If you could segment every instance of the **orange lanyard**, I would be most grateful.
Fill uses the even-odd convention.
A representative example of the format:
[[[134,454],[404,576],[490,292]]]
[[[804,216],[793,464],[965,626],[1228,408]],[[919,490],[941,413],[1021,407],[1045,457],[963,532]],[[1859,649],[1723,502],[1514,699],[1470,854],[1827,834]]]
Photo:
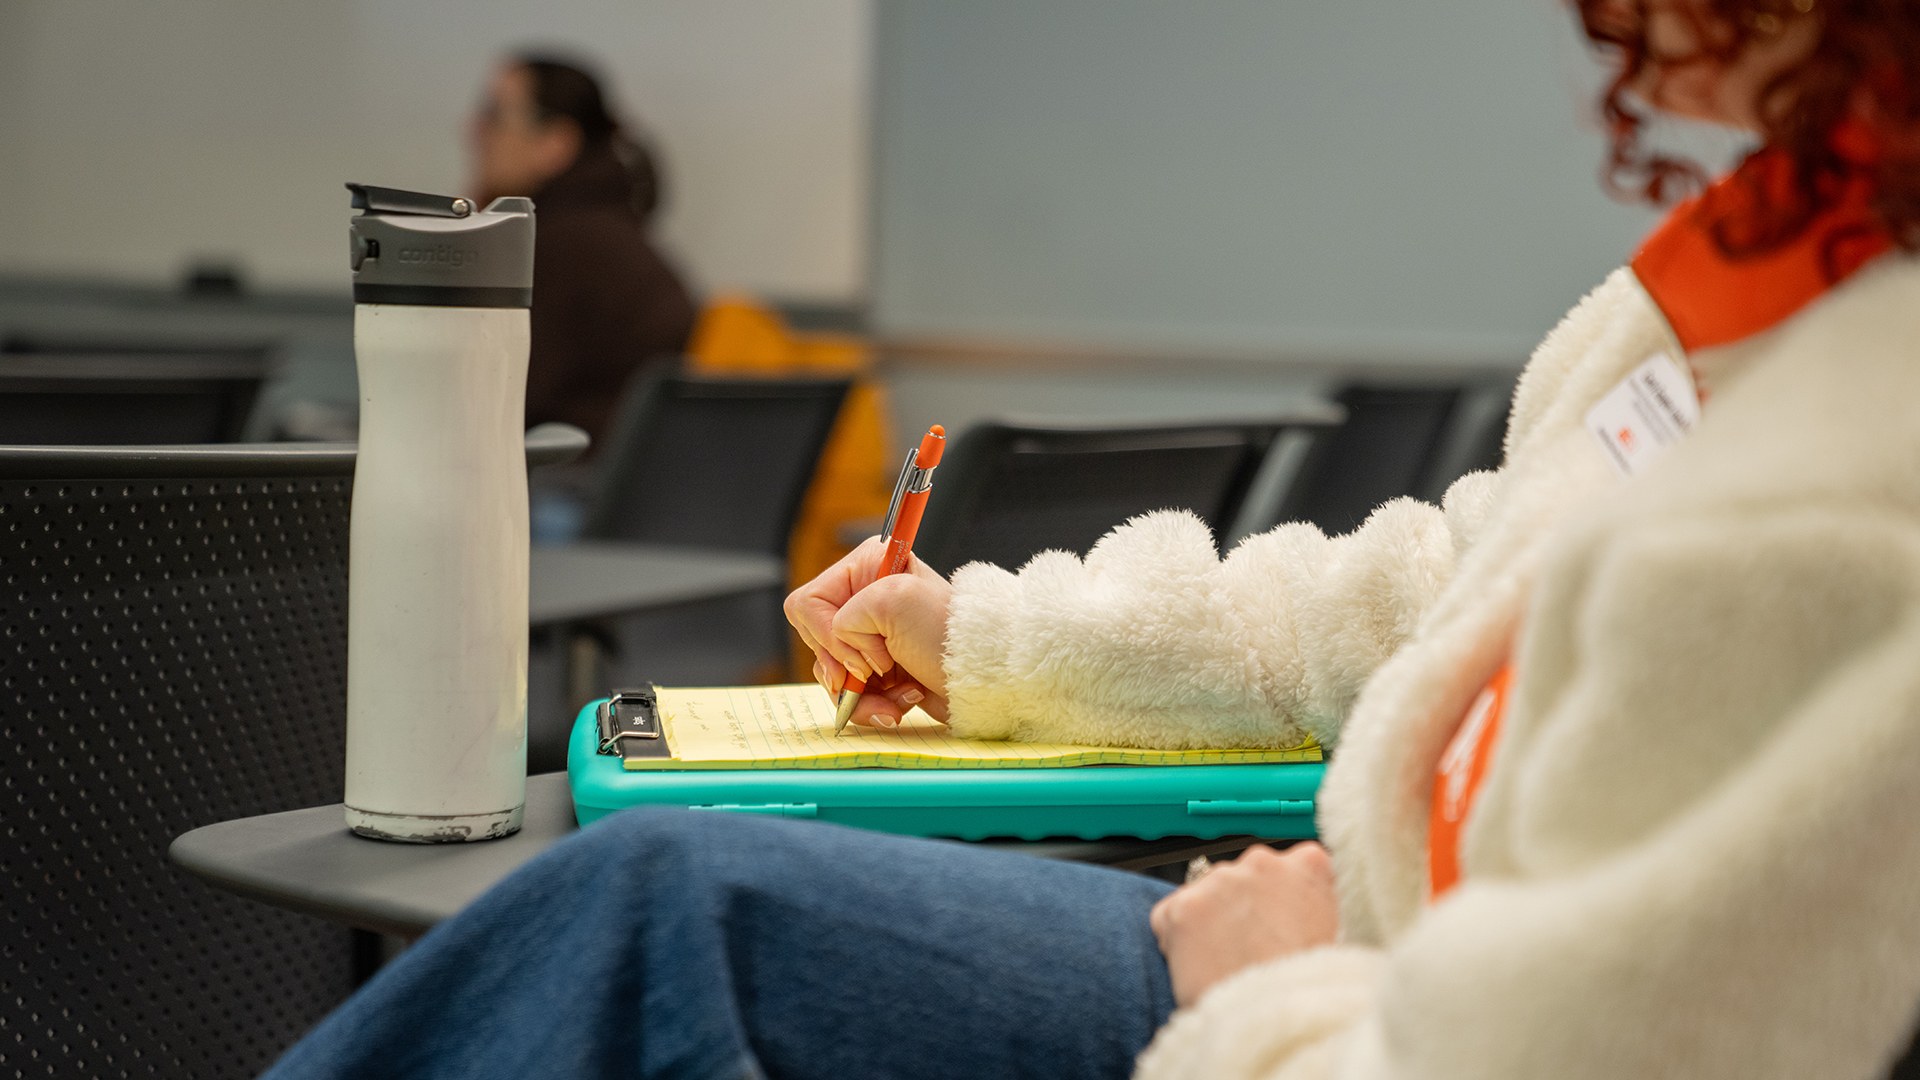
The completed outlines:
[[[1460,878],[1461,833],[1482,786],[1496,746],[1512,680],[1511,665],[1505,665],[1496,673],[1470,708],[1436,767],[1429,836],[1429,898],[1437,899],[1455,886]]]

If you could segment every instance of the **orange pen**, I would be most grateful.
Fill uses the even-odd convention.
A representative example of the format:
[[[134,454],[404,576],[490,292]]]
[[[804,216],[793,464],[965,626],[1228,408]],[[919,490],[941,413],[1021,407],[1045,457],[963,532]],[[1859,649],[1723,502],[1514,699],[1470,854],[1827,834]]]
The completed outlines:
[[[888,513],[881,534],[887,545],[879,577],[901,573],[908,568],[912,548],[931,488],[932,474],[940,461],[945,445],[944,427],[935,424],[922,439],[918,448],[907,456],[891,499]],[[865,689],[865,681],[849,671],[838,699],[835,720],[835,733],[840,733],[849,721],[859,698]]]

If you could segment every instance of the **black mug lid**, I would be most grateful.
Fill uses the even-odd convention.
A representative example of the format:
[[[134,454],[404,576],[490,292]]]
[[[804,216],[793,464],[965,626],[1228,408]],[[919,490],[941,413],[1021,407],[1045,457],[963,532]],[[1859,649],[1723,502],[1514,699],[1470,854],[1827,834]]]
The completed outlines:
[[[468,199],[348,183],[353,206],[363,212],[350,219],[350,259],[356,303],[483,307],[530,307],[533,262],[534,208],[530,198],[503,196],[477,212]]]

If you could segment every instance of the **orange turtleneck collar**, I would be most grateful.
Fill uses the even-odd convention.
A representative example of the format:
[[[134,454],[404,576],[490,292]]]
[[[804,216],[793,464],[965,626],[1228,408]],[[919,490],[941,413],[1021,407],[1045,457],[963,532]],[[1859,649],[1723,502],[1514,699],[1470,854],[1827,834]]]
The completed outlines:
[[[1833,204],[1819,213],[1793,242],[1757,255],[1729,257],[1714,239],[1715,224],[1737,235],[1744,219],[1756,213],[1758,190],[1789,196],[1795,181],[1792,161],[1779,151],[1761,149],[1701,195],[1678,206],[1648,238],[1629,264],[1687,353],[1741,340],[1775,327],[1893,246],[1890,238],[1871,209],[1872,185],[1864,175],[1845,182]],[[1847,131],[1835,140],[1854,161],[1870,159],[1858,135]]]

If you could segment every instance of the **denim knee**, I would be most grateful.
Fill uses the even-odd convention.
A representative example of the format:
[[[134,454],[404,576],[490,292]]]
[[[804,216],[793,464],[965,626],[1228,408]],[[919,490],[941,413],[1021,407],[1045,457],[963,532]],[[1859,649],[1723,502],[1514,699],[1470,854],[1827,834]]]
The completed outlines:
[[[691,811],[682,807],[646,807],[626,809],[593,823],[569,843],[575,858],[600,866],[620,866],[627,873],[688,875],[697,872],[714,852],[730,842],[738,842],[745,824],[722,812]],[[734,841],[729,841],[722,833],[732,834]]]

